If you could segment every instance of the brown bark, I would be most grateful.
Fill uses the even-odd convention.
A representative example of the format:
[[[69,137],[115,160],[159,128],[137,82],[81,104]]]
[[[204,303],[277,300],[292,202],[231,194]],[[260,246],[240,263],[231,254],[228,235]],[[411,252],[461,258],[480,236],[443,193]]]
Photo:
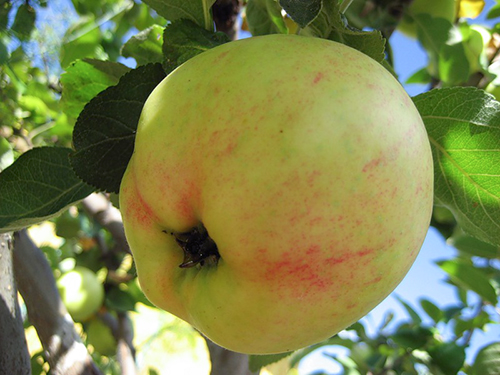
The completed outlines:
[[[30,358],[25,337],[22,318],[17,297],[17,292],[12,261],[12,252],[11,239],[9,234],[0,234],[0,372],[7,374],[12,374],[25,375],[31,374],[31,369]]]
[[[229,36],[233,40],[237,39],[238,35],[238,28],[237,19],[241,9],[242,4],[240,0],[217,0],[214,4],[212,8],[212,12],[214,21],[216,25],[216,30],[223,32]]]
[[[14,250],[13,255],[15,276],[18,287],[26,305],[29,320],[34,326],[45,351],[51,369],[51,373],[55,375],[101,375],[100,371],[94,363],[80,337],[74,328],[74,324],[61,299],[50,266],[43,253],[32,241],[25,230],[14,233]]]

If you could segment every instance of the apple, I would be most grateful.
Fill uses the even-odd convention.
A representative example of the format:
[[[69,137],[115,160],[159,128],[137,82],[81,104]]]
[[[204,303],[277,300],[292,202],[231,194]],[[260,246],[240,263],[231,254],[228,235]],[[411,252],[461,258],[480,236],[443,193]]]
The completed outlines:
[[[62,300],[71,316],[76,321],[85,321],[94,315],[102,305],[104,300],[104,287],[93,271],[85,267],[77,266],[72,270],[63,274],[57,281],[57,286],[61,295]]]
[[[134,152],[121,183],[120,202],[126,234],[134,256],[140,283],[146,296],[157,306],[185,320],[217,344],[236,352],[261,354],[296,350],[330,337],[365,315],[395,288],[408,271],[418,253],[428,229],[433,204],[433,166],[429,141],[420,114],[398,81],[375,60],[347,46],[323,39],[293,35],[267,35],[226,43],[194,57],[175,70],[154,89],[143,108],[136,135]]]
[[[456,9],[455,0],[414,0],[405,11],[405,14],[402,19],[397,28],[401,32],[407,36],[414,39],[417,37],[417,26],[414,17],[419,14],[425,13],[430,15],[435,18],[443,18],[453,23],[456,16]]]
[[[85,330],[87,335],[87,343],[92,345],[96,351],[102,355],[111,356],[115,354],[117,349],[117,342],[113,335],[110,327],[106,324],[99,318],[92,318],[88,323]]]

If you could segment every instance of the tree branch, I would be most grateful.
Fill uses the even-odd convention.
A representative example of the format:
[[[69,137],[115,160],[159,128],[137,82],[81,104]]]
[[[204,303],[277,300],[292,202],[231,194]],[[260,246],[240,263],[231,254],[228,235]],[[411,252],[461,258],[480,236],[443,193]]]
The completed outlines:
[[[61,299],[50,266],[43,253],[32,241],[27,232],[23,230],[14,234],[14,249],[13,256],[16,281],[27,308],[29,320],[34,326],[47,355],[52,375],[101,375],[100,371],[94,363],[80,337],[74,328],[74,324]]]
[[[217,345],[203,336],[205,339],[209,352],[212,366],[210,375],[224,375],[228,374],[235,375],[257,375],[259,372],[250,372],[248,355],[243,354],[230,351]]]
[[[223,32],[229,36],[233,40],[237,39],[238,35],[238,30],[237,19],[241,9],[242,4],[240,0],[217,0],[214,4],[212,8],[212,12],[214,21],[216,25],[216,30]]]
[[[31,374],[31,369],[30,358],[25,337],[22,318],[17,297],[17,290],[15,282],[12,258],[11,239],[9,234],[0,234],[0,336],[0,370],[6,374],[12,374],[27,375]]]

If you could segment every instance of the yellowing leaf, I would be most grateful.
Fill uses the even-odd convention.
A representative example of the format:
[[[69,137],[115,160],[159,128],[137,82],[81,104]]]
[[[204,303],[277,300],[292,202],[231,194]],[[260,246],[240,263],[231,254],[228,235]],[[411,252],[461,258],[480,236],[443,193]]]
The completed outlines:
[[[485,5],[485,0],[457,0],[457,16],[460,18],[475,18],[479,16],[483,9]]]

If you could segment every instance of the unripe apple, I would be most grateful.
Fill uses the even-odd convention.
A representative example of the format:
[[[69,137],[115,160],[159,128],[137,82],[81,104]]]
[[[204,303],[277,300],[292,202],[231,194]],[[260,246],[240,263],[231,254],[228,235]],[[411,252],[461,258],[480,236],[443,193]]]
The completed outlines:
[[[89,321],[87,327],[86,325],[87,342],[93,346],[96,351],[102,355],[109,356],[116,354],[117,346],[117,342],[112,332],[110,327],[106,324],[99,318],[94,318]]]
[[[397,30],[409,37],[415,39],[417,36],[417,26],[414,17],[420,14],[426,13],[435,18],[443,18],[453,23],[456,16],[456,9],[455,0],[414,0],[407,9],[403,18],[399,24]]]
[[[243,353],[274,353],[294,350],[326,339],[358,320],[384,299],[404,277],[419,251],[427,231],[433,204],[433,165],[428,137],[417,109],[397,80],[375,60],[349,47],[323,39],[293,35],[268,35],[227,43],[196,56],[175,70],[157,86],[146,102],[137,129],[135,149],[121,184],[120,202],[127,238],[132,249],[142,290],[153,303],[187,321],[213,341],[226,348]]]
[[[57,286],[61,295],[62,300],[73,319],[77,321],[85,321],[95,314],[102,305],[104,298],[104,288],[94,272],[88,268],[77,266],[72,270],[63,274],[57,281]]]

